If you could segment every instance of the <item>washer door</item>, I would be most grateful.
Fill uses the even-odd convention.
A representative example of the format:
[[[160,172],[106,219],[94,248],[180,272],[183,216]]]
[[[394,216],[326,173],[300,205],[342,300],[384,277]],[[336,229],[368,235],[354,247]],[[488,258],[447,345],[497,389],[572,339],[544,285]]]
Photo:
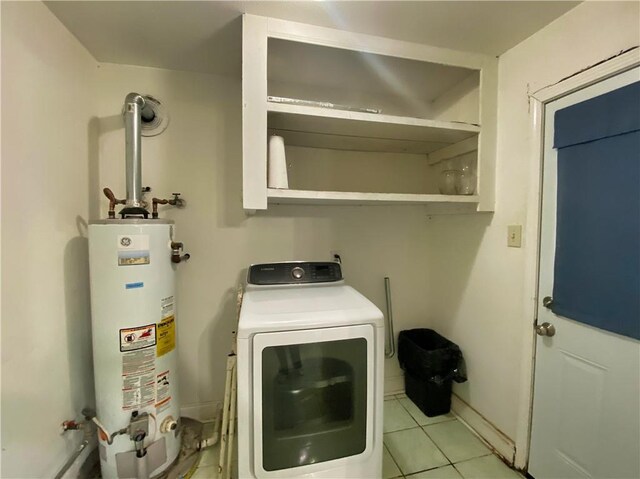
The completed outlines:
[[[254,422],[255,466],[259,477],[281,477],[310,473],[319,469],[326,469],[361,460],[363,455],[369,454],[373,444],[372,431],[374,379],[374,328],[370,324],[346,327],[258,334],[254,337],[253,350]]]

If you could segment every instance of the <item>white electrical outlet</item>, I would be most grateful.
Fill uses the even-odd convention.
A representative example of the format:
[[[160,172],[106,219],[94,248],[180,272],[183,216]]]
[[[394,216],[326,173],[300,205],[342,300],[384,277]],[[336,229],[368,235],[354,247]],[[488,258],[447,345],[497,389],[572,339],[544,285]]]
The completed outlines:
[[[513,247],[520,248],[522,243],[522,225],[508,225],[508,236],[507,243],[508,247]]]

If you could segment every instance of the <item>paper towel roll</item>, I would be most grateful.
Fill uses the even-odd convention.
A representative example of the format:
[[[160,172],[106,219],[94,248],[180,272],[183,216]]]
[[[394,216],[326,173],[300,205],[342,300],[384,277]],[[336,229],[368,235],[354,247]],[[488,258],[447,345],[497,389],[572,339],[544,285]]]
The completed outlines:
[[[288,189],[288,182],[284,140],[281,136],[274,135],[269,138],[268,174],[268,188]]]

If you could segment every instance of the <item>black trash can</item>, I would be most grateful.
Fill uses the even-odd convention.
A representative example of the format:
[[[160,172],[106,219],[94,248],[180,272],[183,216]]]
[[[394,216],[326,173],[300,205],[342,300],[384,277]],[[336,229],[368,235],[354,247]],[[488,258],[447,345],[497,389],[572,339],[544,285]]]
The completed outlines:
[[[398,357],[401,367],[405,373],[405,391],[407,395],[426,415],[431,417],[448,413],[451,405],[451,391],[452,381],[463,382],[467,380],[464,370],[462,353],[457,345],[430,329],[413,329],[400,332],[398,342]]]

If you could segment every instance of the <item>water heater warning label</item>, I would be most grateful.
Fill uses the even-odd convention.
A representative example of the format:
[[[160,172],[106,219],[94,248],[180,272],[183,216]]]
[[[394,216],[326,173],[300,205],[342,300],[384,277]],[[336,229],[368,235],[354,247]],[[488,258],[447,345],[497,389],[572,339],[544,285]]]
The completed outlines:
[[[154,404],[156,400],[156,377],[155,350],[152,348],[128,352],[122,355],[122,406],[123,410],[137,409],[144,406]]]
[[[120,337],[120,352],[134,351],[156,345],[156,324],[151,324],[149,325],[133,328],[119,329]]]
[[[160,357],[174,350],[175,348],[176,337],[175,330],[175,316],[169,316],[157,324],[157,356]]]
[[[157,375],[157,382],[156,387],[157,393],[156,414],[160,414],[169,408],[171,404],[171,400],[170,377],[169,378],[170,371],[168,370],[164,372]]]
[[[169,296],[161,299],[161,318],[163,319],[174,315],[175,308],[174,305],[174,296]]]

